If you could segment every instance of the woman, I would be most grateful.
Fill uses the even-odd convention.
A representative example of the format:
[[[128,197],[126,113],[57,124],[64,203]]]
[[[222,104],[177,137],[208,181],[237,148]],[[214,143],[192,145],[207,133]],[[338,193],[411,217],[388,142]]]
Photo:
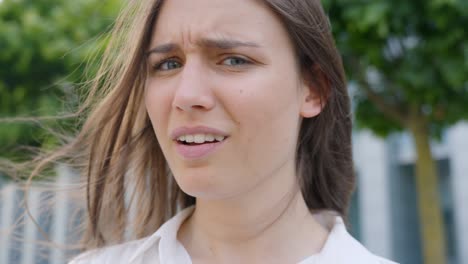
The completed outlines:
[[[89,251],[75,258],[71,263],[286,263],[392,263],[370,253],[347,233],[343,222],[354,186],[351,150],[351,125],[349,101],[341,60],[333,42],[328,22],[319,1],[311,0],[140,0],[130,2],[118,21],[101,70],[87,103],[99,98],[77,138],[67,150],[78,148],[87,160],[88,206],[89,218],[85,245]]]

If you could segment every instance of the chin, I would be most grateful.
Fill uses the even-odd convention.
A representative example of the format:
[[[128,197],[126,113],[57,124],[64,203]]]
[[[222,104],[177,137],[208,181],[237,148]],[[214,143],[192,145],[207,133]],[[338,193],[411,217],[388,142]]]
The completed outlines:
[[[210,173],[203,173],[202,171],[194,172],[191,168],[190,172],[185,171],[185,172],[178,174],[178,176],[174,176],[177,183],[183,192],[189,195],[197,198],[206,199],[214,199],[222,197],[222,191],[223,187],[220,183],[216,181],[216,177]]]
[[[208,201],[222,200],[231,198],[235,192],[232,188],[233,186],[226,185],[224,186],[218,186],[211,184],[204,184],[188,185],[183,186],[179,185],[182,191],[187,194],[198,199]]]

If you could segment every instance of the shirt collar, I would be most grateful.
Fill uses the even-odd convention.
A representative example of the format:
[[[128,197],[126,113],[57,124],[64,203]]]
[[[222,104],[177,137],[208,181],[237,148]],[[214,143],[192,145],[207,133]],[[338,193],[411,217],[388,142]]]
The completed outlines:
[[[365,247],[349,234],[342,218],[338,216],[335,217],[335,222],[321,251],[317,255],[318,263],[333,263],[340,264],[351,263],[372,264],[377,263],[373,254],[368,251]]]
[[[165,223],[153,234],[146,239],[137,249],[130,259],[130,263],[132,263],[140,257],[143,256],[146,251],[155,245],[159,240],[159,255],[162,263],[185,263],[183,262],[178,262],[173,259],[179,249],[185,251],[185,250],[177,241],[177,234],[180,227],[185,220],[187,218],[191,215],[194,209],[194,206],[191,206],[184,209],[177,214],[171,219]],[[185,254],[189,257],[186,251]]]
[[[371,253],[347,232],[343,219],[339,216],[335,216],[330,233],[322,249],[319,253],[304,260],[299,264],[316,263],[333,263],[338,264],[353,263],[372,264],[377,263],[375,256]],[[164,224],[152,235],[146,238],[142,244],[137,249],[130,259],[130,263],[134,263],[138,258],[143,256],[146,251],[153,247],[159,242],[159,257],[162,263],[166,264],[187,263],[191,263],[190,257],[186,251],[177,239],[177,234],[180,227],[185,220],[192,214],[195,207],[191,206],[184,209]]]

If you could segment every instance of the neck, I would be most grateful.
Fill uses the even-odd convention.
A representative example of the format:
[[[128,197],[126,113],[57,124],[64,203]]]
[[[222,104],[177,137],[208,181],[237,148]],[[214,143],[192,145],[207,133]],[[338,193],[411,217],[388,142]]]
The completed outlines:
[[[284,176],[281,181],[270,178],[251,191],[234,198],[219,200],[207,200],[197,199],[196,208],[193,214],[182,226],[178,234],[179,239],[194,259],[206,260],[213,259],[223,263],[236,260],[238,264],[246,261],[250,263],[257,259],[263,262],[274,252],[282,252],[286,250],[283,263],[297,262],[308,256],[319,252],[327,237],[327,232],[314,218],[307,207],[294,177],[290,177],[287,181]],[[275,255],[275,263],[279,256]]]

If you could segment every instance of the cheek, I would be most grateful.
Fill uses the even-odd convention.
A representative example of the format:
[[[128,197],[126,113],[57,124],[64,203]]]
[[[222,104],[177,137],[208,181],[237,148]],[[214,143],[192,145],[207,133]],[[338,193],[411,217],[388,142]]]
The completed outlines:
[[[260,103],[256,106],[249,109],[250,111],[244,113],[245,118],[240,122],[243,129],[247,140],[246,144],[251,145],[254,149],[251,151],[262,157],[264,157],[281,152],[287,152],[295,147],[298,122],[298,112],[293,101],[283,100],[278,100],[278,98],[268,98],[267,105]]]
[[[146,86],[145,97],[145,106],[156,134],[159,140],[165,130],[164,129],[167,125],[169,116],[170,108],[170,94],[164,92],[164,90],[155,88],[155,85],[150,84]]]
[[[251,129],[257,131],[269,130],[276,128],[274,131],[269,131],[272,136],[277,130],[294,130],[299,116],[299,103],[298,90],[295,83],[291,81],[284,81],[280,78],[272,76],[267,76],[244,85],[231,108],[232,114],[243,129]],[[236,98],[234,94],[231,98]]]
[[[271,75],[263,78],[259,78],[248,83],[244,83],[243,88],[231,89],[238,94],[232,93],[229,99],[230,104],[227,108],[233,118],[236,122],[239,129],[239,143],[237,146],[237,152],[246,168],[254,169],[256,174],[264,174],[271,170],[276,168],[282,164],[287,160],[293,158],[296,145],[298,125],[299,121],[299,104],[296,84],[290,81],[283,81],[279,78]]]

